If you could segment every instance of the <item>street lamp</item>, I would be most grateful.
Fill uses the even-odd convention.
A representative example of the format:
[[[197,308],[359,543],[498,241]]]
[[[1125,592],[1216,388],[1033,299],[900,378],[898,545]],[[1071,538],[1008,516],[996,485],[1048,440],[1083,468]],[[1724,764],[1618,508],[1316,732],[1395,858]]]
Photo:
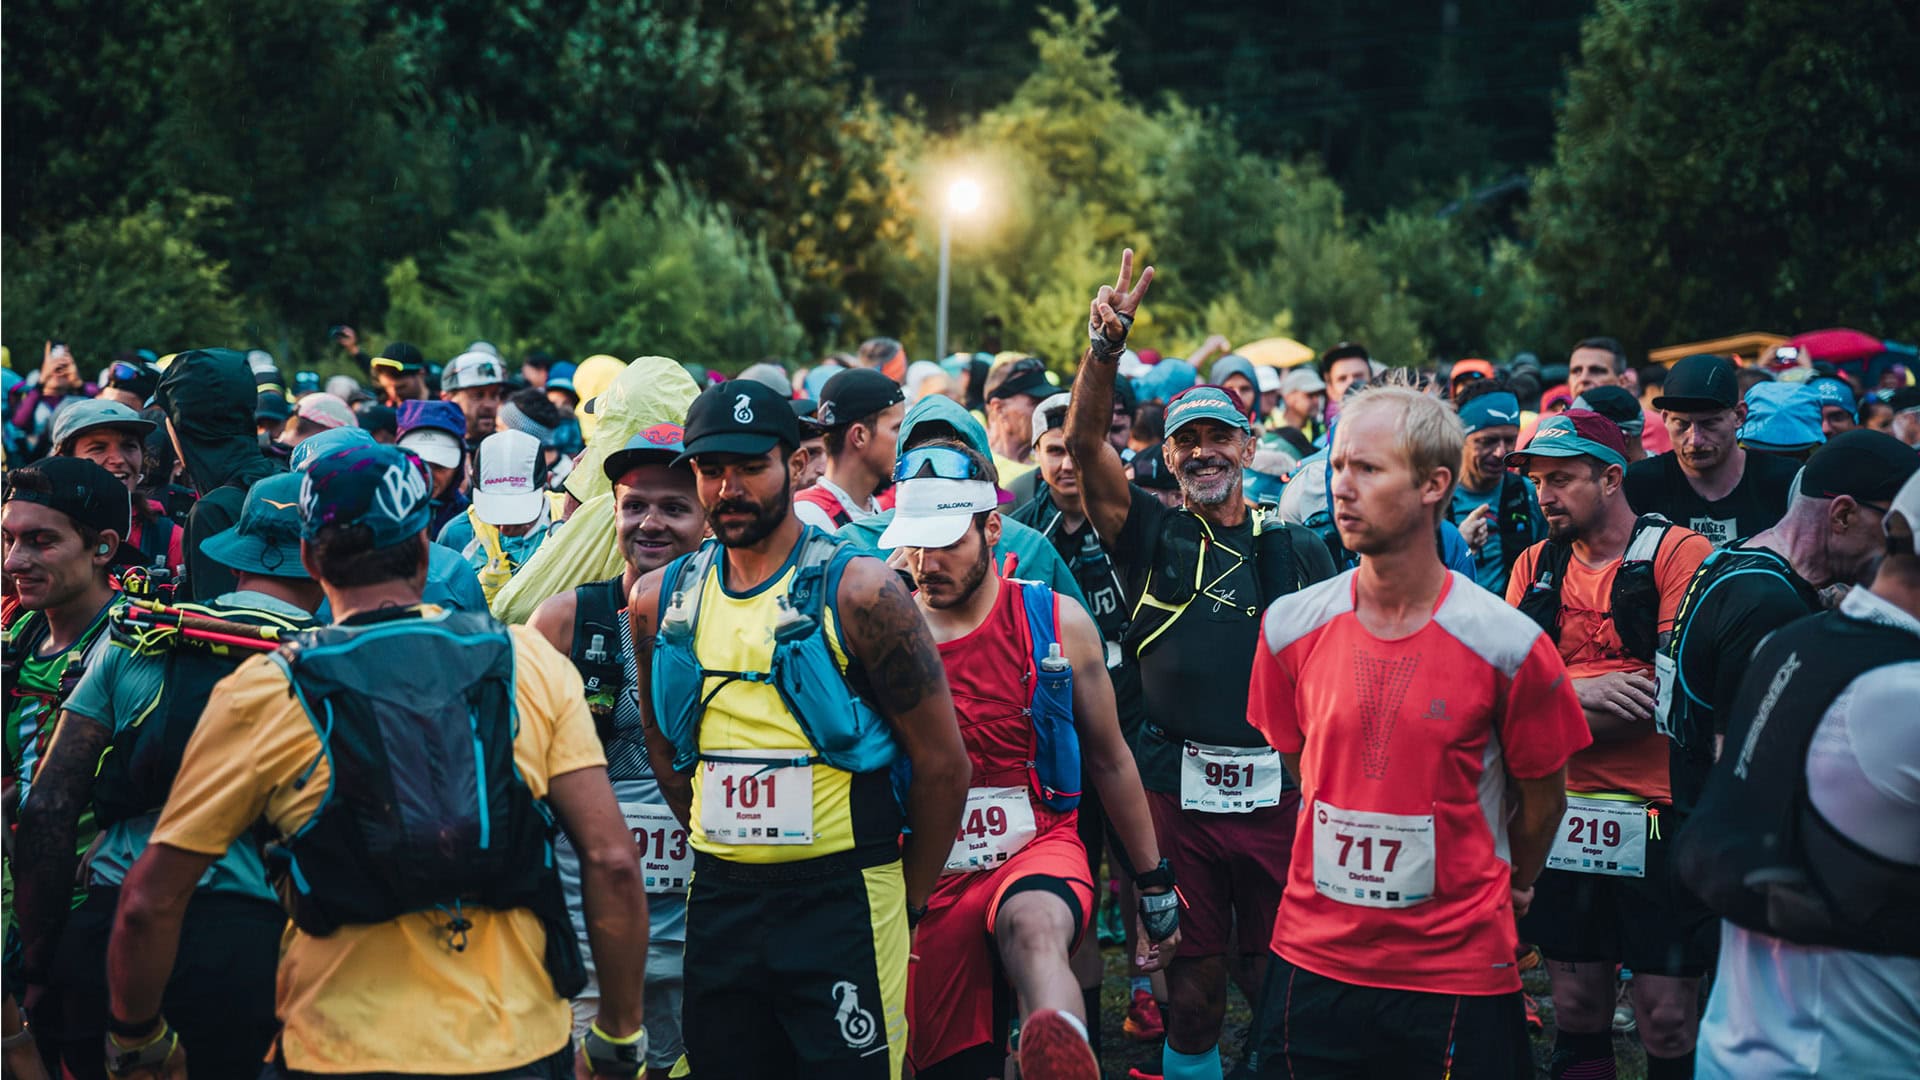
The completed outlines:
[[[935,359],[943,359],[947,354],[951,224],[954,217],[970,215],[979,208],[982,198],[981,186],[971,178],[961,177],[953,180],[947,188],[939,219],[939,248],[936,346]]]

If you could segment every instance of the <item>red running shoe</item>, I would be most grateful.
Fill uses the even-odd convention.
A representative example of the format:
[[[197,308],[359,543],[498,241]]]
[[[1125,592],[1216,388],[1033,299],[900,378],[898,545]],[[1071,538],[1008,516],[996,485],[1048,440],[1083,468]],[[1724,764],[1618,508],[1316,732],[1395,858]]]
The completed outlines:
[[[1544,1030],[1544,1025],[1535,999],[1531,994],[1523,991],[1522,996],[1526,1028],[1531,1033],[1538,1033]]]
[[[1055,1009],[1042,1009],[1030,1015],[1021,1028],[1018,1059],[1021,1077],[1031,1080],[1100,1080],[1099,1064],[1087,1040],[1065,1015]]]
[[[1164,1080],[1163,1074],[1145,1072],[1137,1066],[1129,1070],[1128,1080]]]
[[[1145,1042],[1154,1041],[1164,1038],[1165,1032],[1164,1021],[1159,1006],[1148,990],[1136,990],[1123,1025],[1123,1033],[1130,1039]]]

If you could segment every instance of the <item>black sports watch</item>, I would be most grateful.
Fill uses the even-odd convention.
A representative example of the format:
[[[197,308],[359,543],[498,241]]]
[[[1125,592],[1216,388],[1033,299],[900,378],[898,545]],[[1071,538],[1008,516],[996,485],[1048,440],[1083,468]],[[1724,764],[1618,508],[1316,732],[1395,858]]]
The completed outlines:
[[[1175,876],[1168,860],[1163,857],[1154,869],[1135,876],[1132,881],[1137,889],[1143,891],[1151,889],[1165,888],[1171,890],[1176,884]]]

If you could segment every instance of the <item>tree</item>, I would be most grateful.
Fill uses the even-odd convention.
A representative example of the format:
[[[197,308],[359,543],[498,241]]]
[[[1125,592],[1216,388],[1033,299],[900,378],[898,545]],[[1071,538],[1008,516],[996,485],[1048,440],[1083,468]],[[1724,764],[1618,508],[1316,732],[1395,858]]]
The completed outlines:
[[[244,339],[241,308],[226,286],[226,267],[197,246],[194,239],[204,222],[219,222],[220,202],[201,197],[172,207],[154,203],[135,213],[82,219],[25,243],[5,242],[6,289],[0,292],[0,314],[15,355],[37,356],[43,340],[67,340],[87,377],[121,351],[142,345],[164,353],[201,345],[223,345]]]
[[[1530,218],[1539,269],[1559,308],[1562,341],[1590,333],[1612,333],[1636,349],[1752,329],[1791,330],[1850,323],[1893,333],[1920,324],[1920,91],[1913,58],[1920,49],[1920,11],[1899,0],[1843,0],[1812,7],[1787,0],[1678,0],[1661,4],[1605,0],[1583,31],[1580,61],[1571,74],[1551,163],[1536,175]]]
[[[448,255],[429,275],[411,259],[402,260],[389,275],[388,336],[413,342],[434,357],[452,356],[477,336],[493,341],[508,356],[542,348],[580,357],[600,351],[624,358],[653,353],[734,370],[768,355],[785,355],[801,336],[764,248],[725,215],[670,181],[648,190],[637,186],[596,206],[577,188],[551,197],[542,216],[523,226],[497,210],[482,215],[478,228],[452,235]]]

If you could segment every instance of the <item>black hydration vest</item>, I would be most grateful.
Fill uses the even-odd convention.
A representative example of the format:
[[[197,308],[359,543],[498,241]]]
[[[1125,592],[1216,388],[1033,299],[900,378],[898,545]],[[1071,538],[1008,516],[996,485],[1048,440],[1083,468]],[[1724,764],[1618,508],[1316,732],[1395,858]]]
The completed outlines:
[[[1494,526],[1500,538],[1503,567],[1509,572],[1522,553],[1542,538],[1534,528],[1534,500],[1529,494],[1525,480],[1511,472],[1501,477],[1501,487],[1496,500]],[[1459,517],[1448,502],[1448,519],[1457,525]]]
[[[1203,542],[1213,542],[1211,526],[1193,512],[1181,510],[1170,514],[1151,554],[1149,574],[1140,598],[1134,604],[1124,642],[1129,654],[1136,659],[1183,614],[1199,592],[1204,561]],[[1248,553],[1259,588],[1259,610],[1299,588],[1299,573],[1293,545],[1292,528],[1280,520],[1277,510],[1266,506],[1248,507],[1253,526],[1252,551]]]
[[[1801,619],[1775,633],[1758,650],[1730,721],[1724,748],[1696,812],[1678,834],[1675,864],[1684,882],[1711,908],[1737,925],[1803,945],[1920,957],[1920,865],[1895,863],[1863,848],[1834,829],[1811,803],[1806,776],[1807,753],[1819,722],[1840,694],[1860,675],[1885,665],[1920,661],[1920,639],[1909,631],[1832,612]],[[1911,717],[1859,717],[1860,722],[1911,723]]]
[[[292,887],[282,889],[295,924],[307,934],[326,936],[344,925],[378,924],[412,912],[441,911],[452,950],[465,949],[465,904],[497,910],[530,909],[546,928],[545,963],[557,994],[569,998],[585,986],[586,976],[554,863],[552,814],[521,779],[515,767],[514,650],[507,629],[484,613],[450,613],[320,629],[273,654],[321,739],[322,753],[295,784],[304,786],[323,757],[329,765],[329,789],[313,819],[268,851],[269,863]]]
[[[582,676],[588,705],[603,743],[611,741],[614,710],[620,694],[628,690],[624,655],[620,650],[620,621],[626,619],[627,598],[622,574],[607,580],[579,586],[575,589],[576,610],[573,625],[570,658]]]
[[[1662,516],[1649,514],[1638,518],[1610,590],[1610,608],[1614,628],[1628,654],[1651,664],[1660,644],[1658,629],[1660,592],[1655,575],[1655,558],[1672,523]],[[1561,586],[1572,558],[1572,544],[1548,540],[1543,543],[1535,568],[1535,579],[1519,602],[1518,609],[1536,622],[1557,645],[1560,635]]]
[[[1687,814],[1696,803],[1712,767],[1716,732],[1727,718],[1714,716],[1711,685],[1691,686],[1684,663],[1685,640],[1689,637],[1696,608],[1717,587],[1750,574],[1764,574],[1780,579],[1795,591],[1809,615],[1821,609],[1817,592],[1794,572],[1785,558],[1766,548],[1740,548],[1736,546],[1713,550],[1690,580],[1678,608],[1671,638],[1662,648],[1664,660],[1671,662],[1675,686],[1662,688],[1662,697],[1670,703],[1664,715],[1656,709],[1655,728],[1670,739],[1670,779],[1675,809]]]
[[[101,826],[158,811],[164,806],[187,744],[199,722],[214,685],[255,653],[240,647],[195,641],[176,635],[164,635],[150,649],[135,641],[129,644],[141,655],[165,654],[161,694],[130,724],[117,730],[98,763],[92,798],[96,820]],[[311,617],[288,617],[264,610],[183,604],[174,608],[238,623],[276,628],[285,633],[314,627]]]

